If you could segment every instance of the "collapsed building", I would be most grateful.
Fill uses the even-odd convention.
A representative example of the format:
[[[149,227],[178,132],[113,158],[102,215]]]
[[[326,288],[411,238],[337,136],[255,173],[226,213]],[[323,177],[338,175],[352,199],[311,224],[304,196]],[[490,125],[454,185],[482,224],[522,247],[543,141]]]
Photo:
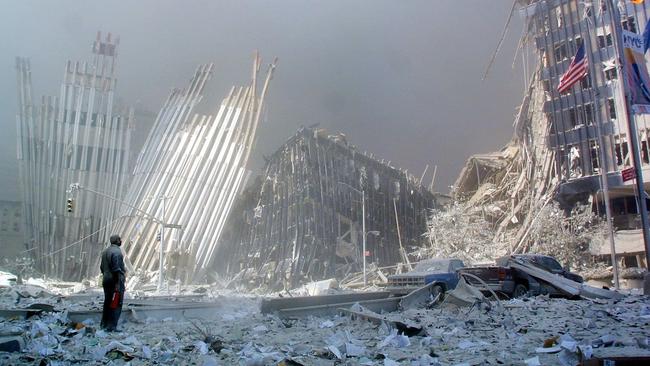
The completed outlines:
[[[93,58],[91,62],[67,61],[59,96],[44,96],[38,104],[33,101],[30,61],[25,58],[16,58],[18,78],[17,149],[22,196],[25,240],[25,251],[31,254],[39,271],[48,276],[76,280],[96,273],[96,262],[109,234],[107,230],[119,209],[115,201],[104,199],[88,192],[80,192],[74,201],[66,202],[71,196],[66,192],[71,183],[78,183],[114,197],[122,197],[128,177],[128,156],[133,119],[130,110],[119,114],[114,105],[117,50],[119,39],[112,38],[110,32],[103,40],[99,32],[92,48]]]
[[[201,115],[193,112],[203,97],[204,89],[213,72],[213,64],[200,65],[186,88],[173,90],[162,107],[136,163],[132,180],[125,198],[128,205],[123,205],[114,230],[122,235],[125,249],[134,269],[147,272],[155,271],[163,264],[166,269],[165,277],[186,281],[200,278],[218,253],[219,238],[233,203],[248,177],[246,166],[256,135],[267,90],[276,64],[270,64],[260,92],[258,84],[260,59],[256,56],[250,85],[233,88],[218,107],[215,115]]]
[[[215,268],[223,273],[236,274],[258,284],[263,284],[275,288],[290,288],[303,282],[334,277],[341,279],[351,273],[362,271],[364,254],[367,263],[377,267],[392,266],[398,263],[409,263],[408,253],[411,248],[422,245],[422,235],[426,230],[426,217],[430,209],[440,207],[439,199],[418,179],[371,156],[360,152],[341,134],[329,137],[324,130],[315,128],[302,128],[266,160],[265,172],[242,196],[232,213],[228,225],[229,230],[222,238],[221,254],[215,259]],[[362,252],[365,238],[367,251]]]
[[[499,152],[471,156],[456,182],[453,193],[455,198],[466,201],[470,206],[483,208],[498,213],[493,220],[497,228],[495,242],[509,243],[507,251],[526,251],[531,244],[528,235],[541,209],[555,200],[567,207],[581,201],[592,202],[594,210],[605,217],[605,208],[601,174],[604,169],[609,191],[618,260],[627,267],[647,267],[634,182],[622,180],[622,171],[633,165],[630,147],[625,95],[617,66],[616,32],[626,31],[638,34],[647,24],[650,5],[619,2],[619,12],[614,12],[609,1],[582,2],[566,0],[522,0],[516,2],[525,23],[523,38],[520,43],[521,50],[529,46],[538,62],[515,122],[515,131],[511,142]],[[557,88],[573,57],[583,44],[588,61],[587,76],[565,93],[559,93]],[[646,183],[650,177],[650,121],[647,115],[635,114],[643,175]],[[608,240],[602,239],[592,243],[592,253],[610,263],[611,248]]]

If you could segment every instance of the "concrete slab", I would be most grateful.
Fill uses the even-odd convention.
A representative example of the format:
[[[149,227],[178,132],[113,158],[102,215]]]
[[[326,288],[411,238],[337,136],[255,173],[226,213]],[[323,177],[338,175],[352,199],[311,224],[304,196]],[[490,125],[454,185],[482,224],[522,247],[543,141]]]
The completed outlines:
[[[326,305],[331,304],[352,303],[362,301],[387,298],[391,295],[390,292],[384,291],[378,292],[369,292],[331,295],[292,297],[275,298],[262,300],[260,311],[264,314],[292,308],[301,308]]]

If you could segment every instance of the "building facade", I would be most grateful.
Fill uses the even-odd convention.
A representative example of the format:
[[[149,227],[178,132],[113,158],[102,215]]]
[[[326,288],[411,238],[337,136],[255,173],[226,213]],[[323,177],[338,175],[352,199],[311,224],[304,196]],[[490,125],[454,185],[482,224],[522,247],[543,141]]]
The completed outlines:
[[[71,184],[76,183],[112,198],[122,197],[128,182],[128,162],[132,116],[130,112],[118,113],[113,105],[116,82],[116,61],[118,41],[109,34],[103,40],[99,32],[92,48],[93,55],[91,62],[67,61],[59,96],[48,96],[35,103],[32,96],[31,67],[29,59],[17,58],[19,107],[17,121],[18,145],[17,152],[24,214],[25,246],[34,259],[38,270],[46,275],[71,281],[98,274],[98,258],[106,243],[119,206],[115,200],[84,191],[73,193],[68,191]]]
[[[328,135],[322,129],[302,128],[268,159],[264,174],[242,196],[232,213],[228,225],[229,230],[222,239],[221,255],[213,260],[218,271],[233,274],[248,269],[261,281],[273,288],[292,287],[304,282],[334,277],[343,278],[347,273],[361,271],[364,253],[368,262],[381,267],[407,262],[406,255],[424,243],[428,210],[441,207],[434,194],[416,178],[373,157],[357,151],[343,135]],[[366,238],[366,252],[363,253],[364,231]]]
[[[609,185],[615,225],[618,230],[631,230],[639,227],[634,181],[623,182],[621,171],[634,165],[629,142],[628,115],[622,83],[617,66],[619,33],[623,30],[641,34],[647,25],[650,7],[647,1],[637,5],[627,1],[596,0],[591,2],[572,0],[538,0],[532,1],[519,1],[519,11],[524,16],[527,32],[525,40],[534,50],[538,58],[540,76],[545,94],[544,112],[549,120],[547,144],[555,151],[555,175],[560,181],[558,198],[567,201],[576,201],[591,196],[599,210],[604,214],[600,182],[600,170],[605,168]],[[560,79],[567,70],[580,45],[584,45],[589,64],[587,76],[565,93],[560,94],[557,90]],[[641,158],[645,182],[650,178],[650,120],[648,115],[635,114],[635,118]],[[639,235],[636,246],[643,248],[643,240]],[[596,124],[600,124],[602,140],[599,135]]]

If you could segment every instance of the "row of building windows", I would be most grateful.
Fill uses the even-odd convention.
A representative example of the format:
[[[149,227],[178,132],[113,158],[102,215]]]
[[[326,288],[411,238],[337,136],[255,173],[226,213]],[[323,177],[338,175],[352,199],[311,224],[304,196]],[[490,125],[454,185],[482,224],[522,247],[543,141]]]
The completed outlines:
[[[566,118],[563,122],[562,119],[558,114],[556,118],[548,118],[556,122],[551,127],[551,133],[554,134],[557,132],[556,126],[561,126],[564,122],[564,130],[570,130],[581,125],[591,126],[598,120],[596,119],[597,113],[593,102],[588,102],[583,104],[565,109],[562,112]],[[615,120],[617,117],[615,103],[613,98],[608,98],[606,104],[606,113],[610,120]]]
[[[569,176],[573,178],[585,175],[596,174],[601,165],[600,162],[599,145],[596,139],[591,139],[588,141],[589,149],[590,166],[584,166],[580,144],[567,145],[559,148],[560,165],[569,167]],[[622,137],[617,137],[614,146],[613,157],[617,166],[622,167],[631,165],[631,158],[628,143]],[[643,164],[650,164],[650,133],[647,138],[640,141],[641,146],[640,154]],[[587,172],[582,170],[587,168]]]

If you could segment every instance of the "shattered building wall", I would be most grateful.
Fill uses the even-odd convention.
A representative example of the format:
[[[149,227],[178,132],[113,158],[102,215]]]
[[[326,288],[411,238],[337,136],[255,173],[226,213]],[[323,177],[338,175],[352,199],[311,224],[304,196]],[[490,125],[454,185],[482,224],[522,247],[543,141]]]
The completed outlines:
[[[112,39],[110,32],[104,40],[99,33],[92,49],[93,59],[89,62],[67,61],[59,97],[46,96],[35,104],[32,95],[30,61],[24,58],[17,58],[19,109],[17,115],[18,144],[17,149],[23,203],[25,240],[27,249],[34,257],[37,268],[46,275],[75,281],[96,272],[96,261],[108,235],[106,229],[117,214],[115,202],[87,192],[78,192],[72,212],[67,212],[66,201],[70,196],[66,191],[71,183],[78,183],[114,197],[122,197],[127,179],[128,158],[132,115],[128,112],[123,115],[116,112],[113,103],[116,80],[116,64],[118,40]]]
[[[261,61],[256,57],[254,61],[252,79],[249,85],[242,87],[233,87],[225,99],[216,108],[216,115],[196,115],[193,110],[201,100],[204,89],[212,74],[213,64],[200,65],[185,89],[172,91],[160,111],[136,163],[133,180],[125,199],[131,207],[124,206],[114,231],[122,235],[125,249],[135,270],[154,271],[159,268],[161,255],[160,248],[161,240],[163,245],[163,263],[166,269],[165,277],[187,281],[199,278],[214,256],[219,255],[218,242],[233,201],[244,185],[248,174],[246,166],[255,138],[265,97],[275,65],[270,65],[260,93],[257,79]]]
[[[362,200],[365,196],[367,251],[367,262],[380,266],[389,266],[405,260],[407,249],[421,245],[422,235],[426,230],[426,214],[430,208],[439,207],[433,194],[415,178],[372,157],[357,151],[342,135],[328,136],[323,129],[302,128],[268,159],[264,175],[246,191],[229,221],[229,233],[223,237],[222,254],[216,260],[215,265],[218,270],[232,274],[249,271],[259,281],[273,288],[292,287],[302,282],[333,277],[342,278],[348,273],[361,271],[363,234],[362,221]]]
[[[620,230],[632,230],[640,228],[635,193],[634,181],[622,182],[621,171],[633,165],[629,143],[628,115],[623,87],[617,67],[617,30],[641,34],[647,23],[650,4],[605,0],[589,2],[556,1],[521,1],[522,12],[525,16],[528,28],[526,36],[527,44],[534,48],[539,58],[540,76],[546,99],[543,110],[549,118],[548,144],[555,153],[555,175],[559,181],[557,196],[560,201],[570,203],[589,198],[596,203],[596,207],[603,215],[605,210],[601,192],[600,177],[601,169],[605,169],[616,228]],[[560,94],[556,88],[578,48],[583,43],[589,64],[588,75],[577,85],[571,88],[568,93]],[[650,178],[650,120],[647,115],[634,114],[644,179]],[[637,234],[636,247],[642,251],[643,243],[642,236]],[[595,125],[599,123],[603,138],[601,144]]]
[[[620,233],[628,231],[626,237],[636,252],[643,251],[643,240],[638,230],[640,224],[635,198],[633,181],[622,182],[621,171],[632,165],[628,142],[627,116],[623,92],[615,62],[616,54],[612,9],[607,6],[613,2],[605,0],[586,2],[571,0],[531,0],[518,2],[520,14],[524,16],[525,26],[520,47],[531,47],[537,59],[537,66],[515,122],[515,132],[512,141],[499,152],[471,156],[453,188],[456,199],[466,200],[470,205],[488,210],[498,228],[495,242],[508,243],[504,251],[526,251],[530,243],[527,237],[540,209],[556,199],[567,207],[579,201],[591,200],[598,211],[604,216],[604,208],[600,180],[601,169],[606,169],[614,224]],[[558,93],[557,88],[579,46],[584,43],[589,62],[588,75],[564,94]],[[614,2],[619,7],[621,28],[639,34],[648,21],[649,3],[633,4],[629,2]],[[650,177],[649,151],[650,145],[650,124],[647,115],[635,115],[638,131],[644,175]],[[610,254],[609,244],[598,247],[598,254]],[[600,143],[596,127],[600,123],[604,144]],[[603,162],[599,151],[603,145]]]

